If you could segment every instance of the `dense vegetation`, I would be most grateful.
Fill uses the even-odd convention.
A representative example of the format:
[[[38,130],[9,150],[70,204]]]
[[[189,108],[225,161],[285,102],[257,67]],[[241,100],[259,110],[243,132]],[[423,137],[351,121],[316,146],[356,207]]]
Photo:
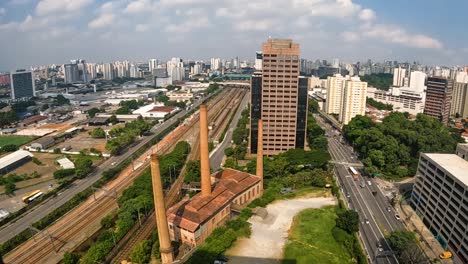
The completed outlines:
[[[308,107],[307,132],[307,140],[311,149],[326,151],[328,144],[327,138],[325,136],[325,132],[317,123],[313,115],[314,113],[318,113],[319,107],[318,103],[314,100],[308,100]]]
[[[131,229],[138,219],[138,214],[147,214],[154,206],[153,202],[151,176],[150,170],[148,168],[141,176],[137,178],[132,186],[126,189],[118,200],[119,205],[119,209],[116,221],[104,232],[99,236],[97,240],[82,257],[80,263],[94,263],[103,260],[107,254],[114,246],[114,237],[117,242]],[[160,172],[165,186],[168,186],[170,181],[169,174],[175,171],[177,175],[185,163],[186,157],[190,152],[190,145],[186,142],[178,142],[173,151],[166,155],[161,156],[160,161]]]
[[[365,103],[376,108],[379,110],[387,110],[392,111],[393,109],[393,105],[389,104],[386,104],[381,102],[375,101],[375,100],[371,98],[367,98]]]
[[[165,106],[172,106],[181,108],[185,108],[186,104],[187,103],[183,102],[170,101],[168,96],[164,95],[159,95],[156,99],[156,101],[163,103],[164,103]]]
[[[15,111],[11,110],[10,111],[2,112],[0,112],[0,127],[4,127],[10,125],[10,124],[15,122],[18,121],[18,116]]]
[[[119,154],[121,150],[127,147],[135,141],[137,137],[141,136],[148,132],[151,128],[151,124],[147,122],[140,116],[137,120],[127,123],[126,123],[124,127],[116,127],[110,130],[109,133],[112,139],[108,140],[106,144],[106,149],[111,152],[112,155]]]
[[[373,74],[361,76],[361,80],[369,83],[368,84],[368,85],[379,89],[385,90],[389,90],[389,89],[393,82],[393,74],[383,73],[376,73],[378,74]]]
[[[97,108],[92,108],[88,110],[87,113],[90,118],[96,117],[95,116],[96,114],[102,112],[104,112]]]
[[[372,175],[380,173],[389,178],[398,178],[415,175],[420,152],[453,153],[457,142],[461,142],[461,137],[457,134],[452,134],[449,129],[437,120],[422,114],[418,114],[415,121],[410,121],[406,114],[394,112],[385,118],[382,123],[373,123],[369,117],[359,116],[353,118],[349,124],[345,126],[343,130],[345,138],[350,142],[359,153],[359,155],[365,166],[365,171]]]
[[[249,123],[249,119],[250,107],[246,108],[248,109],[243,110],[241,116],[233,133],[232,138],[234,145],[233,147],[226,148],[224,152],[227,157],[226,165],[224,166],[234,168],[238,165],[238,160],[242,160],[246,158],[245,157],[247,150],[248,139],[249,133],[249,129],[246,127]]]
[[[424,263],[426,259],[421,250],[419,249],[418,242],[414,233],[410,231],[402,230],[404,231],[392,231],[386,238],[389,244],[390,248],[394,251],[399,263],[405,264],[416,263]]]
[[[89,133],[91,137],[96,138],[105,138],[106,136],[105,131],[100,127],[96,127],[98,128],[95,128],[91,131]]]
[[[134,110],[138,109],[140,106],[144,105],[144,101],[130,100],[126,101],[121,101],[119,105],[120,105],[120,108],[116,110],[115,114],[131,114],[133,111]]]

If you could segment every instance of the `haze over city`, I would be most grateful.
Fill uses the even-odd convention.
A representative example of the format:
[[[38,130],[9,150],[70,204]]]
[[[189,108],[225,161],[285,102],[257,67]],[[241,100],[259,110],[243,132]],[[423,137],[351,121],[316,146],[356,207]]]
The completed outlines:
[[[5,0],[0,1],[0,196],[0,264],[93,264],[97,263],[156,264],[468,264],[468,36],[465,32],[468,1],[404,0],[385,1],[367,0]]]
[[[199,1],[171,0],[120,0],[112,1],[90,0],[5,0],[0,2],[0,33],[3,40],[0,44],[0,70],[7,71],[17,68],[24,68],[34,65],[66,63],[70,58],[83,58],[89,61],[102,62],[126,59],[134,61],[145,60],[152,57],[167,59],[171,57],[180,57],[188,59],[205,59],[218,56],[227,57],[253,58],[252,50],[258,49],[258,44],[269,36],[294,38],[301,46],[301,57],[309,59],[327,59],[338,58],[345,61],[384,60],[415,61],[431,65],[445,65],[450,66],[460,64],[468,58],[468,36],[464,32],[464,10],[468,10],[468,2],[461,0],[450,1],[422,0],[411,1],[399,0],[390,2],[359,0],[247,1],[225,1],[205,0]]]

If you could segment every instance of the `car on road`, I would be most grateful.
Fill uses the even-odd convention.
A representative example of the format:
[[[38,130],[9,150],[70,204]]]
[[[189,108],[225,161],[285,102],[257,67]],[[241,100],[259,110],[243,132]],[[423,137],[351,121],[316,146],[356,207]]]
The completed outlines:
[[[347,198],[350,198],[351,196],[349,192],[347,192],[346,195]]]
[[[401,221],[401,216],[400,218],[399,214],[395,214],[395,219],[399,221]]]
[[[112,166],[116,165],[116,162],[112,162],[111,164]]]
[[[363,188],[365,188],[365,184],[363,183],[361,183],[360,187]]]
[[[383,252],[383,248],[381,243],[379,241],[377,244],[377,248],[379,252]]]
[[[364,220],[365,224],[368,224],[369,226],[370,223],[368,219],[367,218]]]
[[[372,185],[371,181],[367,181],[367,183],[370,187]]]
[[[390,212],[391,212],[391,208],[389,207],[387,207],[387,211]]]

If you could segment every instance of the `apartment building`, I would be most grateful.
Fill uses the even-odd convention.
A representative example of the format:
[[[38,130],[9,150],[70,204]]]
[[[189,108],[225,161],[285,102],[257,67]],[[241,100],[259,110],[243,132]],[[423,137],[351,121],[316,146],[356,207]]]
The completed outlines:
[[[420,157],[418,169],[416,176],[411,199],[411,204],[423,222],[442,246],[453,253],[455,264],[468,263],[468,230],[467,226],[468,220],[468,162],[458,155],[452,154],[432,154],[422,153]]]

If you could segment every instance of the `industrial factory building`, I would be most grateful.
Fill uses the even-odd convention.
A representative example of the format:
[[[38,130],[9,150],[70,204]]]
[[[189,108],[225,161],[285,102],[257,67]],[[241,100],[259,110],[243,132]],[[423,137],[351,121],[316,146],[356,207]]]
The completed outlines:
[[[206,105],[201,105],[200,110],[200,120],[201,192],[189,199],[184,199],[167,210],[165,210],[164,200],[157,156],[153,155],[151,161],[151,166],[158,232],[162,263],[172,263],[174,258],[171,240],[194,246],[201,245],[214,229],[224,224],[231,216],[231,211],[238,211],[263,194],[263,130],[262,119],[258,123],[258,143],[256,175],[232,169],[225,169],[210,175],[208,144],[208,126]]]

